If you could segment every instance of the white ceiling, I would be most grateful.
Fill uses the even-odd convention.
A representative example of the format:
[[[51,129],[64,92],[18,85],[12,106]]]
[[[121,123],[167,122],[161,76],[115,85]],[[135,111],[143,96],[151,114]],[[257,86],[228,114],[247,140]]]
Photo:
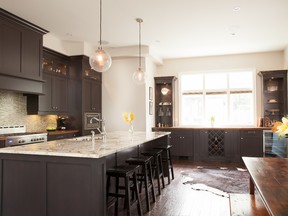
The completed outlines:
[[[283,50],[288,46],[288,0],[103,0],[103,29],[102,39],[109,42],[104,46],[115,47],[132,46],[138,44],[138,24],[134,19],[138,17],[143,18],[142,29],[142,44],[147,45],[162,58],[175,58],[244,53]],[[0,0],[0,6],[4,9],[21,17],[49,31],[55,36],[64,40],[83,41],[96,45],[99,40],[99,0],[24,0]],[[237,7],[241,9],[236,11]]]

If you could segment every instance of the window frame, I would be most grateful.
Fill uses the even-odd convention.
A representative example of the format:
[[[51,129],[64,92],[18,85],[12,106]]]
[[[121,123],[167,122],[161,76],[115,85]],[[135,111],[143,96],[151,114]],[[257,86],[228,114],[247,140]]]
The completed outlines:
[[[217,120],[215,121],[217,126],[232,127],[251,127],[256,125],[257,115],[257,92],[256,79],[257,75],[256,70],[255,68],[243,68],[239,69],[232,69],[214,70],[192,71],[182,72],[178,73],[179,80],[178,91],[178,96],[179,100],[178,107],[178,112],[179,126],[183,126],[187,127],[191,126],[196,127],[210,126],[210,123],[208,122],[204,124],[191,124],[187,125],[182,123],[182,75],[193,74],[203,74],[220,73],[224,73],[243,72],[248,71],[252,73],[252,85],[253,115],[253,119],[251,123],[252,124],[217,124]],[[230,97],[231,93],[235,92],[239,90],[244,92],[244,89],[235,89],[231,90],[229,84],[229,80],[227,80],[228,84],[228,90],[226,89],[224,90],[225,91],[228,98],[228,105],[227,103],[229,115],[230,115],[230,101],[231,103]],[[209,88],[208,92],[207,89],[202,90],[204,91],[194,91],[192,92],[197,92],[201,95],[203,95],[203,97],[204,101],[205,101],[205,97],[207,93],[212,92],[219,92],[223,91],[222,89],[213,90]],[[205,102],[204,103],[204,111],[205,109]],[[205,82],[204,78],[202,82]],[[202,94],[199,92],[203,92]]]

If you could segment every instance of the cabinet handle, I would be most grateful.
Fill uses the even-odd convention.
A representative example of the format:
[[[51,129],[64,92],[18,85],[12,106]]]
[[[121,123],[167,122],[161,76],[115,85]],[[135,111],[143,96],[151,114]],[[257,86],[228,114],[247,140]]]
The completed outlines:
[[[240,139],[243,140],[245,138],[241,137]]]
[[[257,131],[248,131],[248,133],[253,134],[257,133],[255,132]]]

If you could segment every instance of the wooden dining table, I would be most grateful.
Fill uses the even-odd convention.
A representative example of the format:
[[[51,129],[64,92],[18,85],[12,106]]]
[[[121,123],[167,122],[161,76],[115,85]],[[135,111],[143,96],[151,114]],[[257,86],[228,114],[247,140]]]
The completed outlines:
[[[254,194],[256,188],[266,208],[270,215],[275,216],[288,216],[288,158],[279,158],[257,157],[242,157],[243,160],[250,175],[250,194]]]

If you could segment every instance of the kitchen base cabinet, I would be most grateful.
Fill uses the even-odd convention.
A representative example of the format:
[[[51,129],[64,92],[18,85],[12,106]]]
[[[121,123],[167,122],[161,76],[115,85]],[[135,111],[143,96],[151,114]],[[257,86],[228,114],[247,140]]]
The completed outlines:
[[[7,216],[17,215],[42,216],[77,216],[106,215],[106,193],[105,189],[106,175],[106,162],[105,158],[99,158],[61,157],[38,155],[1,154],[0,163],[0,180],[1,184],[0,211],[0,215]]]
[[[5,141],[4,140],[0,140],[0,148],[6,147],[5,146]]]
[[[186,157],[192,160],[193,160],[194,152],[193,132],[193,131],[178,132],[174,132],[174,130],[171,134],[171,139],[170,143],[172,144],[171,153],[172,157]]]
[[[263,134],[262,130],[244,130],[240,132],[240,150],[241,156],[259,157],[263,157]]]
[[[194,161],[209,161],[230,162],[236,162],[240,161],[239,139],[239,130],[230,130],[215,129],[211,130],[194,130],[194,140],[195,148]]]

